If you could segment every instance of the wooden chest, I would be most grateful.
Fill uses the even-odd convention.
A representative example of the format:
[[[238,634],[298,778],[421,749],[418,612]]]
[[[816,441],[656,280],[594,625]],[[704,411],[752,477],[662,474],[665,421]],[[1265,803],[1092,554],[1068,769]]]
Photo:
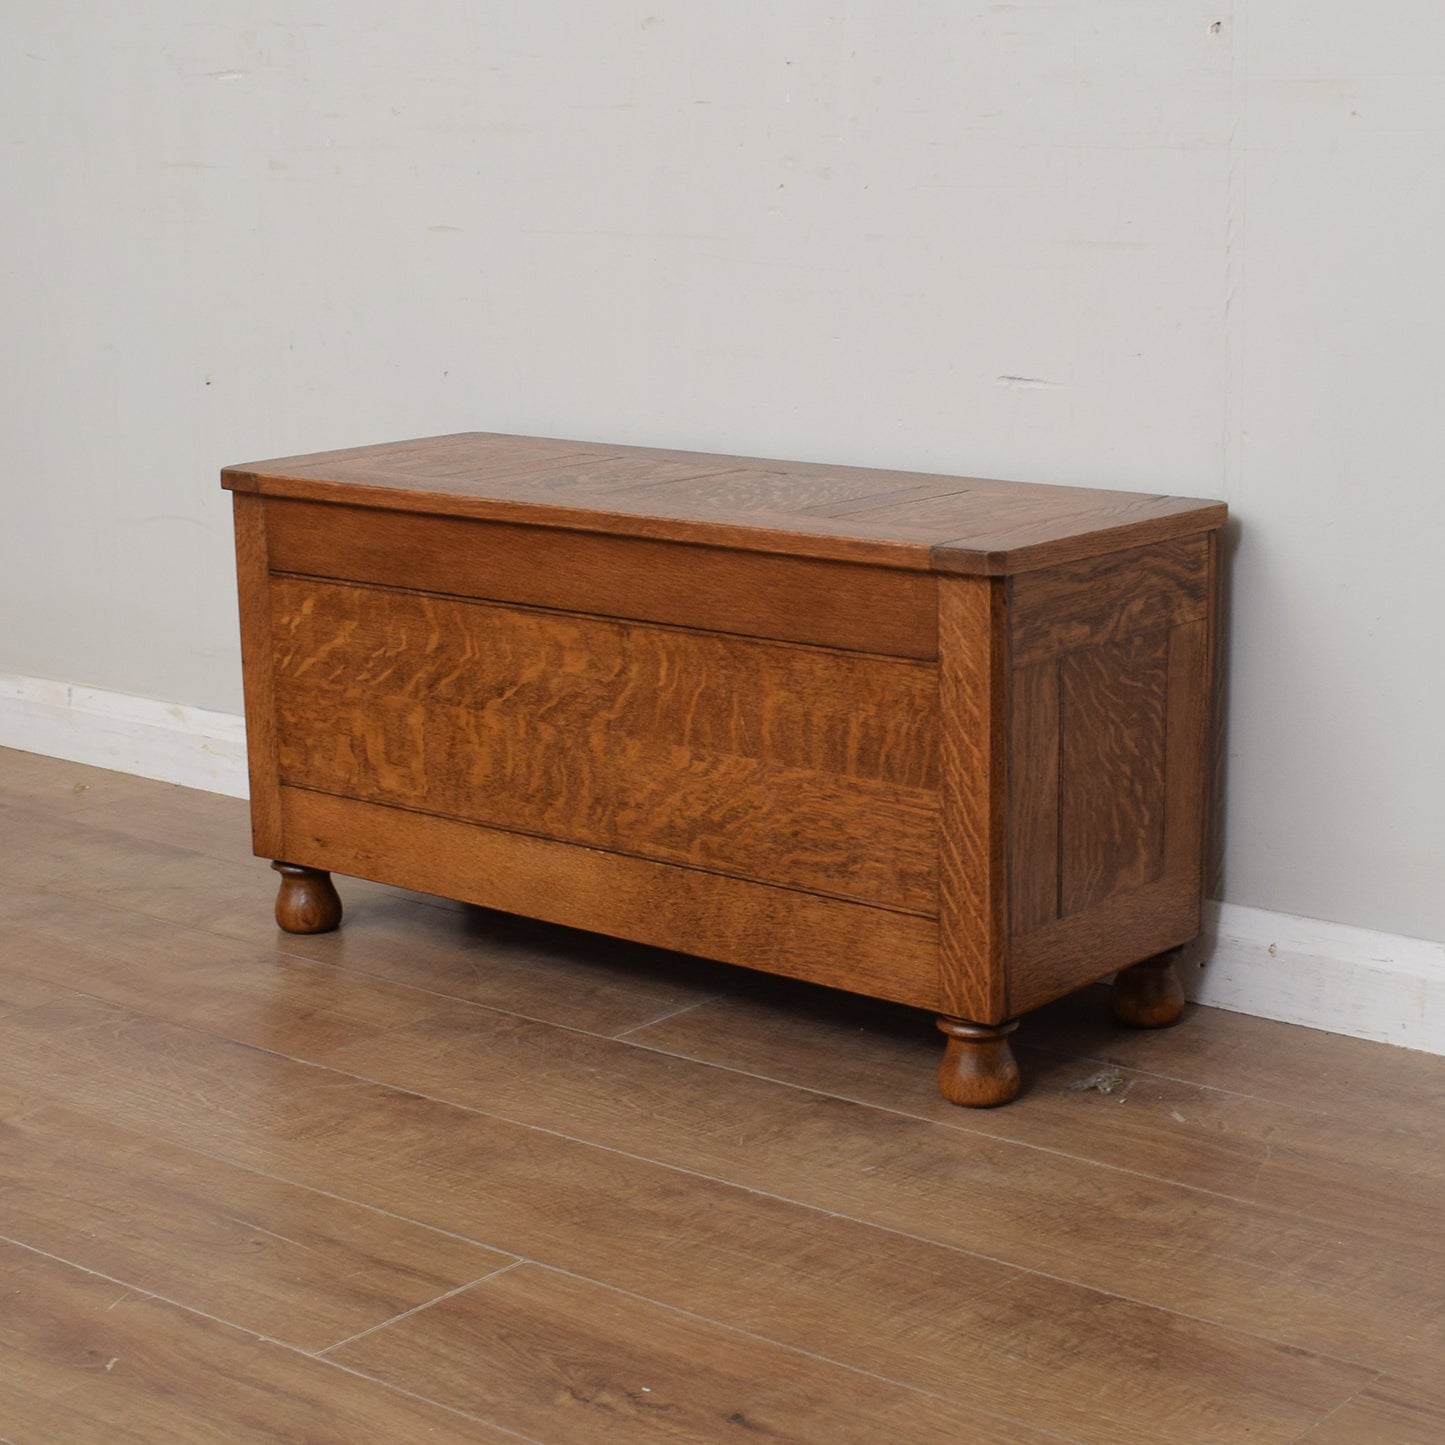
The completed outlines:
[[[940,1085],[957,1103],[1001,1103],[1019,1087],[1006,1035],[1017,1015],[1121,968],[1115,1011],[1128,1023],[1172,1022],[1181,1000],[1160,955],[1198,933],[1213,655],[1214,537],[1226,508],[1207,501],[468,433],[231,467],[222,482],[234,492],[255,850],[282,865],[278,922],[294,931],[334,927],[341,914],[326,873],[342,872],[915,1005],[936,1012],[949,1041]]]

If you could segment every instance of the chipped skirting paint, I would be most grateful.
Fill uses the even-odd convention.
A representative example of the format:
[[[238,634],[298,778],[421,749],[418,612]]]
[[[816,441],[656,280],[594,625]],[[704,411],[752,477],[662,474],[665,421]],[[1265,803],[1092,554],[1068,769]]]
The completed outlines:
[[[1445,1055],[1445,944],[1212,900],[1206,904],[1202,938],[1186,950],[1181,971],[1188,997],[1202,1004]],[[0,671],[0,745],[238,797],[247,797],[244,721],[242,717]]]
[[[248,794],[243,719],[234,715],[12,673],[0,672],[0,745],[237,797]]]
[[[1187,995],[1197,1003],[1445,1055],[1445,943],[1415,938],[1212,900],[1206,904],[1202,938],[1187,949],[1181,970]]]

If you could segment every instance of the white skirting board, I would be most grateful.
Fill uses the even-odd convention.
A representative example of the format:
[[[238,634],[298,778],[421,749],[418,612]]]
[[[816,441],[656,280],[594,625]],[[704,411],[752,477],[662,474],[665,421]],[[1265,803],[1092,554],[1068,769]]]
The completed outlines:
[[[1187,996],[1202,1004],[1445,1055],[1445,944],[1239,905],[1211,901],[1206,904],[1202,937],[1187,949],[1180,971]]]
[[[1207,903],[1204,935],[1188,950],[1181,971],[1189,998],[1207,1005],[1445,1055],[1445,944],[1232,904]],[[238,797],[247,796],[244,721],[238,716],[0,672],[0,745]]]
[[[248,796],[244,722],[239,716],[0,671],[0,747],[8,747],[237,797]]]

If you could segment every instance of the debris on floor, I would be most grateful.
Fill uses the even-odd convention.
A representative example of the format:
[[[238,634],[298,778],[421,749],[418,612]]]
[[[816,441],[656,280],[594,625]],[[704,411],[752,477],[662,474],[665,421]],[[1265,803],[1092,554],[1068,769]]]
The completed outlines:
[[[1107,1068],[1071,1082],[1068,1086],[1069,1091],[1077,1092],[1096,1091],[1103,1094],[1125,1093],[1132,1085],[1133,1080],[1126,1080],[1118,1068]]]

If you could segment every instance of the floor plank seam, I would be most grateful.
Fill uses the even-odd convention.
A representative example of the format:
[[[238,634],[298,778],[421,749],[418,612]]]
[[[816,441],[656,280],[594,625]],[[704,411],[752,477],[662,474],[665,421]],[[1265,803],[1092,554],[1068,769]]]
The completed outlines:
[[[834,1210],[770,1190],[763,1189],[721,1176],[596,1142],[558,1130],[520,1120],[505,1114],[491,1112],[415,1089],[402,1089],[391,1083],[327,1065],[228,1039],[236,1047],[247,1048],[276,1057],[284,1058],[307,1067],[320,1069],[362,1082],[408,1094],[485,1118],[497,1120],[521,1128],[528,1129],[578,1145],[599,1150],[687,1176],[741,1190],[745,1192],[815,1212],[824,1216],[872,1228],[939,1248],[947,1249],[964,1256],[985,1260],[1020,1272],[1060,1283],[1088,1289],[1102,1296],[1117,1299],[1166,1314],[1172,1314],[1214,1328],[1227,1330],[1235,1334],[1290,1348],[1300,1348],[1292,1342],[1260,1335],[1201,1316],[1178,1310],[1113,1290],[1107,1290],[1094,1285],[981,1251],[969,1249],[856,1215]],[[1089,1160],[1077,1160],[1075,1156],[1056,1150],[1040,1149],[1040,1152],[1053,1154],[1092,1166],[1103,1168],[1141,1178],[1154,1178],[1131,1170],[1126,1170]],[[1330,1359],[1338,1363],[1368,1370],[1379,1368],[1367,1363],[1310,1350],[1311,1354],[1323,1359]],[[476,1240],[464,1235],[454,1236],[469,1243],[478,1243],[502,1253],[515,1254],[519,1252],[493,1242]],[[412,1216],[392,1214],[397,1219],[427,1228],[437,1227]],[[1250,1201],[1233,1200],[1231,1196],[1217,1195],[1213,1191],[1192,1190],[1196,1192],[1255,1207]],[[825,1094],[796,1085],[787,1084],[784,1086],[821,1097],[843,1097]],[[298,1183],[303,1188],[313,1188],[308,1184],[278,1176],[267,1175],[291,1183]],[[345,1203],[360,1203],[340,1195],[328,1195]],[[1177,1185],[1174,1181],[1155,1180],[1182,1189],[1191,1189],[1191,1186]],[[992,1139],[996,1136],[982,1135],[973,1130],[964,1130],[978,1137]],[[219,1158],[220,1162],[234,1163],[223,1156],[207,1156]],[[764,1076],[748,1074],[748,1077],[755,1077],[771,1083]],[[882,1112],[898,1114],[897,1110],[883,1109]],[[380,1210],[376,1212],[391,1214],[391,1211]],[[328,1191],[317,1190],[318,1193],[328,1194]],[[1039,1148],[1039,1146],[1021,1145],[1025,1147]],[[745,1071],[724,1070],[724,1072],[741,1072]],[[668,1054],[669,1057],[688,1057]],[[645,1047],[633,1043],[631,1047]],[[914,1117],[900,1113],[900,1117]],[[869,1108],[881,1106],[862,1105]],[[1016,1143],[1004,1139],[1004,1143]],[[1331,1228],[1336,1226],[1325,1221]],[[721,1067],[713,1064],[706,1067]],[[1298,1216],[1286,1215],[1289,1219]],[[666,1051],[650,1050],[661,1053]]]
[[[1151,1301],[1058,1274],[983,1251],[971,1249],[857,1215],[850,1214],[742,1182],[593,1141],[501,1114],[488,1112],[415,1089],[406,1089],[341,1070],[332,1070],[355,1079],[525,1129],[703,1181],[735,1189],[827,1217],[904,1238],[973,1259],[979,1259],[1052,1282],[1086,1290],[1102,1298],[1113,1299],[1217,1329],[1242,1338],[1305,1353],[1321,1360],[1368,1371],[1379,1371],[1379,1366],[1310,1348]],[[470,1240],[503,1253],[518,1253],[501,1244]],[[410,1222],[432,1227],[423,1221],[400,1216]],[[530,1255],[534,1263],[546,1263]]]
[[[832,1099],[918,1123],[1017,1148],[1028,1149],[1082,1165],[1136,1178],[1288,1219],[1294,1219],[1328,1229],[1348,1228],[1353,1232],[1370,1233],[1355,1226],[1346,1226],[1335,1220],[1182,1181],[1071,1152],[1064,1149],[974,1127],[965,1120],[942,1119],[850,1095],[818,1089],[764,1073],[718,1064],[697,1056],[633,1040],[622,1040],[631,1046],[666,1057],[721,1070],[818,1097]],[[385,1084],[384,1079],[368,1081]]]
[[[403,1225],[422,1229],[458,1242],[490,1249],[499,1254],[512,1255],[518,1263],[524,1259],[517,1251],[504,1249],[439,1225],[422,1221],[361,1199],[339,1194],[290,1176],[259,1168],[252,1164],[130,1124],[117,1124],[55,1097],[43,1095],[30,1085],[15,1084],[15,1091],[37,1099],[46,1106],[64,1109],[93,1122],[134,1135],[153,1143],[183,1151],[214,1163],[246,1173],[256,1178],[304,1191],[340,1204],[360,1209]],[[38,1253],[46,1253],[17,1239],[10,1242]],[[59,1259],[79,1269],[87,1268],[71,1261]]]
[[[619,1032],[609,1035],[597,1035],[618,1042],[636,1044],[628,1036],[643,1029],[650,1028],[668,1020],[673,1019],[714,1001],[723,996],[715,993],[672,1010],[657,1017],[631,1026]]]
[[[248,1325],[243,1325],[172,1297],[135,1284],[111,1274],[76,1262],[16,1238],[0,1234],[0,1244],[7,1244],[95,1278],[104,1280],[138,1297],[157,1301],[182,1311],[309,1359],[322,1360],[320,1352],[312,1351]],[[118,1300],[108,1308],[114,1308]]]
[[[467,997],[396,980],[354,964],[341,965],[279,947],[269,954],[261,945],[243,937],[164,918],[106,901],[100,905],[171,928],[256,949],[258,966],[278,958],[331,972],[342,978],[357,976],[393,989],[440,1001],[447,1007],[462,1006],[559,1029],[607,1042],[627,1041],[620,1036],[591,1030],[539,1015],[479,1002]],[[243,1047],[262,1048],[195,1022],[178,1023],[165,1015],[154,1014],[133,1004],[121,1003],[83,988],[65,984],[63,991],[155,1020],[194,1030]],[[629,1027],[626,1031],[648,1027],[722,996],[711,994],[654,1019]],[[7,971],[32,982],[54,986],[52,980],[23,968],[11,968]],[[435,1015],[425,1015],[420,1019],[375,1030],[378,1035],[410,1027]],[[320,1068],[327,1065],[274,1050],[261,1050]],[[0,1009],[0,1017],[29,1011],[25,1008]],[[87,895],[65,894],[98,903]]]
[[[864,1367],[680,1306],[656,1299],[625,1287],[597,1280],[568,1268],[532,1260],[534,1266],[596,1287],[600,1287],[645,1304],[783,1351],[789,1354],[869,1379],[929,1400],[936,1400],[945,1405],[957,1403],[957,1397],[909,1383]],[[1080,1445],[1076,1437],[1062,1435],[1033,1423],[989,1409],[973,1406],[979,1415],[993,1421],[1033,1430],[1065,1445]]]
[[[731,1188],[735,1188],[758,1197],[769,1199],[831,1218],[905,1238],[936,1248],[945,1249],[963,1256],[987,1261],[1029,1275],[1078,1288],[1086,1289],[1102,1297],[1115,1299],[1167,1315],[1174,1315],[1214,1329],[1224,1330],[1237,1336],[1295,1350],[1303,1348],[1292,1341],[1276,1339],[1186,1311],[1179,1310],[1145,1299],[1058,1274],[1000,1256],[939,1240],[908,1230],[857,1215],[835,1210],[771,1190],[764,1189],[719,1175],[653,1158],[586,1139],[554,1129],[520,1120],[506,1114],[494,1113],[415,1089],[404,1089],[384,1081],[308,1060],[232,1040],[225,1040],[235,1046],[283,1058],[310,1068],[322,1069],[361,1082],[407,1094],[484,1118],[496,1120],[520,1128],[527,1129],[587,1148],[595,1149],[675,1173]],[[411,1215],[399,1214],[347,1197],[316,1188],[315,1192],[345,1203],[357,1204],[410,1224],[448,1234],[463,1241],[494,1249],[500,1253],[521,1256],[521,1252],[501,1244],[454,1233]],[[192,1150],[223,1163],[235,1164],[252,1172],[306,1189],[314,1189],[313,1185],[281,1175],[272,1175],[230,1159],[223,1155],[212,1155],[204,1151]],[[1306,1352],[1317,1358],[1368,1371],[1378,1371],[1379,1367],[1364,1361],[1310,1349]],[[808,1090],[796,1085],[786,1085],[801,1092],[819,1094],[817,1090]],[[1143,1178],[1152,1178],[1134,1171],[1113,1170]],[[1051,1150],[1040,1150],[1047,1153],[1059,1153],[1061,1157],[1073,1159],[1074,1156]],[[1211,1195],[1255,1207],[1248,1201],[1234,1201],[1228,1196]],[[1160,1182],[1185,1189],[1190,1187],[1165,1180]],[[1094,1161],[1079,1161],[1097,1167],[1114,1169],[1109,1165],[1094,1165]],[[61,1100],[50,1100],[65,1107],[74,1107]],[[164,1136],[156,1136],[159,1142],[173,1143]],[[1211,1191],[1198,1190],[1194,1192],[1212,1195]],[[822,1097],[842,1097],[829,1095],[818,1095]],[[898,1113],[894,1109],[883,1112]],[[995,1136],[980,1135],[990,1139]],[[181,1145],[187,1149],[193,1146]],[[4,1062],[0,1061],[0,1071]],[[764,1076],[748,1075],[760,1078]]]
[[[1349,1406],[1365,1392],[1384,1378],[1385,1371],[1378,1371],[1371,1380],[1365,1382],[1345,1399],[1337,1404],[1308,1426],[1290,1445],[1305,1445],[1309,1438],[1314,1433],[1331,1418]]]
[[[520,1432],[480,1416],[412,1390],[378,1376],[372,1375],[328,1358],[298,1353],[318,1364],[368,1382],[470,1422],[480,1424],[527,1445],[550,1445],[547,1441]]]
[[[363,1372],[328,1358],[323,1353],[310,1351],[249,1326],[244,1326],[151,1290],[130,1284],[109,1274],[80,1265],[47,1251],[0,1234],[0,1244],[8,1244],[95,1278],[103,1280],[143,1299],[151,1300],[273,1346],[328,1369],[338,1370],[409,1398],[467,1420],[485,1425],[531,1445],[547,1445],[546,1441],[540,1441],[389,1381]]]
[[[495,1279],[525,1263],[534,1262],[518,1256],[496,1269],[405,1310],[394,1316],[361,1330],[314,1353],[317,1358],[328,1358],[331,1353],[355,1342],[467,1291],[485,1282]]]
[[[269,952],[266,946],[243,934],[226,932],[222,929],[171,919],[142,908],[137,908],[111,897],[99,898],[92,893],[43,888],[35,890],[36,894],[57,893],[148,920],[165,927],[255,949],[260,961],[281,957],[312,967],[331,970],[340,977],[357,976],[385,984],[389,987],[426,997],[443,1000],[449,1005],[461,1005],[485,1010],[502,1016],[519,1018],[547,1026],[561,1028],[593,1038],[611,1040],[620,1036],[587,1029],[577,1025],[565,1024],[544,1016],[484,1003],[468,997],[393,979],[385,974],[355,963],[341,964],[311,956],[283,945],[290,936],[278,930],[276,940]],[[624,1032],[651,1026],[722,996],[715,991],[645,1022],[630,1026]],[[112,1002],[78,988],[70,991],[108,1003]],[[50,980],[21,970],[23,976],[42,983]],[[204,854],[195,854],[193,850],[187,850],[194,856],[212,856]],[[437,906],[440,912],[452,911]],[[145,1010],[131,1009],[139,1014]],[[200,1027],[188,1023],[185,1027]],[[405,897],[398,892],[395,897]],[[599,968],[599,974],[607,972]],[[224,1038],[222,1034],[211,1035]]]

